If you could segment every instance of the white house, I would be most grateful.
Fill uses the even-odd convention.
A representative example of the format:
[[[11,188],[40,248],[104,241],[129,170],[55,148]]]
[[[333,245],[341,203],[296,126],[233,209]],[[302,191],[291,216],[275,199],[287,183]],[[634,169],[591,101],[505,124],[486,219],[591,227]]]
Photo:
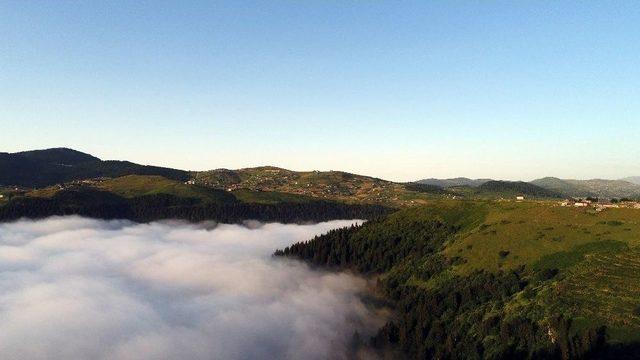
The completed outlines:
[[[525,197],[521,195],[517,196],[516,195],[516,200],[519,201],[521,201],[525,199]]]
[[[577,202],[573,204],[575,205],[573,206],[578,207],[587,207],[589,204],[585,202]]]

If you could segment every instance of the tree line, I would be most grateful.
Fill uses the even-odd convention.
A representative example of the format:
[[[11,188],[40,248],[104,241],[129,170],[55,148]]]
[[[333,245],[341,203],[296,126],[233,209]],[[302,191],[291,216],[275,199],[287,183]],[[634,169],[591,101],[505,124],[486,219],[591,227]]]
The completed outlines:
[[[164,219],[180,219],[193,222],[212,220],[228,223],[238,223],[248,219],[269,222],[295,223],[313,221],[324,221],[338,219],[371,219],[389,213],[390,209],[376,205],[365,205],[347,204],[329,201],[313,201],[302,203],[289,203],[267,204],[236,202],[226,203],[210,203],[191,198],[182,198],[166,194],[147,195],[133,198],[124,198],[112,193],[87,189],[62,191],[50,198],[17,197],[0,207],[0,222],[22,218],[42,218],[55,215],[76,215],[104,219],[127,219],[139,222],[146,222]]]

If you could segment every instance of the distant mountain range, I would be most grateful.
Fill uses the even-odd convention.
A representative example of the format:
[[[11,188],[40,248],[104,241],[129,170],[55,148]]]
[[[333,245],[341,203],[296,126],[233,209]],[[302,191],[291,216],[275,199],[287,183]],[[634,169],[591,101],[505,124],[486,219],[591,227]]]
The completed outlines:
[[[550,190],[556,191],[567,196],[582,197],[589,196],[603,198],[621,198],[625,197],[634,198],[640,196],[640,185],[624,180],[607,180],[603,179],[581,180],[562,179],[549,177],[532,181],[531,183]]]
[[[555,194],[555,197],[588,197],[611,198],[636,198],[640,197],[640,177],[630,177],[618,180],[595,179],[587,180],[562,179],[554,177],[546,177],[526,183],[549,191],[548,194]],[[521,182],[501,181],[497,183],[490,179],[472,179],[461,177],[460,178],[444,179],[437,179],[431,178],[417,181],[416,183],[438,186],[444,189],[464,186],[473,188],[482,189],[484,184],[490,184],[484,188],[490,188],[494,190],[501,189],[516,189],[521,186],[523,195],[529,193],[542,194],[539,189],[523,186]]]
[[[458,186],[478,187],[483,184],[493,179],[471,179],[464,177],[457,177],[459,178],[443,179],[439,179],[433,178],[425,179],[417,181],[417,183],[437,186],[443,188]]]
[[[620,180],[632,183],[638,185],[640,185],[640,176],[634,176],[632,177],[628,177],[621,179]]]

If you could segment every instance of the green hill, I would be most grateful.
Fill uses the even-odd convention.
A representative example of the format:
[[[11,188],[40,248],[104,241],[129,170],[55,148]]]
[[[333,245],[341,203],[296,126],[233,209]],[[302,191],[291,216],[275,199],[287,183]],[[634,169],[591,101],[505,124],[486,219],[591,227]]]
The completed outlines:
[[[236,191],[242,189],[260,193],[271,192],[296,195],[308,198],[332,200],[354,203],[375,203],[390,206],[405,206],[417,203],[422,203],[436,195],[443,195],[443,191],[425,191],[426,187],[420,187],[415,184],[408,184],[396,183],[376,178],[338,171],[306,171],[300,172],[274,167],[258,167],[235,170],[221,169],[195,173],[194,178],[195,183],[207,187]]]
[[[619,354],[632,354],[640,342],[640,290],[638,275],[640,268],[640,211],[629,209],[612,209],[596,214],[579,209],[532,202],[442,201],[427,207],[410,208],[360,226],[334,231],[276,252],[276,255],[298,257],[317,265],[340,269],[346,268],[379,277],[378,288],[396,307],[398,316],[381,329],[373,341],[375,348],[404,352],[408,358],[618,358]]]
[[[195,185],[189,185],[182,182],[168,179],[158,176],[130,175],[98,182],[95,185],[98,189],[111,192],[126,198],[130,198],[150,195],[163,194],[170,195],[181,198],[192,198],[207,202],[224,203],[228,203],[237,201],[235,196],[225,191],[207,188]]]
[[[220,190],[194,184],[190,181],[184,182],[153,175],[128,175],[123,177],[111,178],[90,179],[59,184],[49,187],[30,190],[0,189],[0,194],[4,195],[0,200],[0,221],[13,220],[24,217],[31,218],[39,218],[57,215],[78,215],[108,219],[127,219],[143,222],[165,219],[183,219],[196,222],[207,220],[236,223],[246,220],[276,221],[285,223],[294,222],[322,221],[349,218],[368,219],[389,213],[392,209],[372,204],[351,204],[330,200],[324,200],[293,194],[240,189],[233,191]]]

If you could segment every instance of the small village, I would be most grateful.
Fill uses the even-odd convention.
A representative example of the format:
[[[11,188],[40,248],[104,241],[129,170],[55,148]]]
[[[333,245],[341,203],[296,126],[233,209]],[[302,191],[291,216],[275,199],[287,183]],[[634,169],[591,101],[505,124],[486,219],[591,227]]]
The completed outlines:
[[[198,185],[226,190],[230,192],[242,189],[247,189],[255,191],[274,191],[325,199],[334,199],[351,197],[370,202],[385,202],[398,200],[398,190],[403,187],[392,182],[335,171],[322,172],[318,171],[302,172],[296,172],[284,169],[274,168],[252,168],[234,171],[223,169],[198,174],[192,179],[184,183],[191,185]]]
[[[584,198],[568,198],[555,203],[562,207],[570,207],[588,209],[592,209],[599,212],[609,209],[625,208],[630,209],[640,209],[640,201],[628,199],[602,199],[590,197]],[[514,198],[516,202],[521,202],[526,200],[525,195],[518,195]],[[504,201],[509,199],[498,199]]]
[[[640,209],[640,202],[627,199],[619,200],[621,199],[609,199],[609,200],[593,198],[588,197],[583,199],[581,198],[571,198],[561,201],[558,205],[565,207],[588,208],[592,208],[599,212],[607,209],[618,208],[625,208]]]

